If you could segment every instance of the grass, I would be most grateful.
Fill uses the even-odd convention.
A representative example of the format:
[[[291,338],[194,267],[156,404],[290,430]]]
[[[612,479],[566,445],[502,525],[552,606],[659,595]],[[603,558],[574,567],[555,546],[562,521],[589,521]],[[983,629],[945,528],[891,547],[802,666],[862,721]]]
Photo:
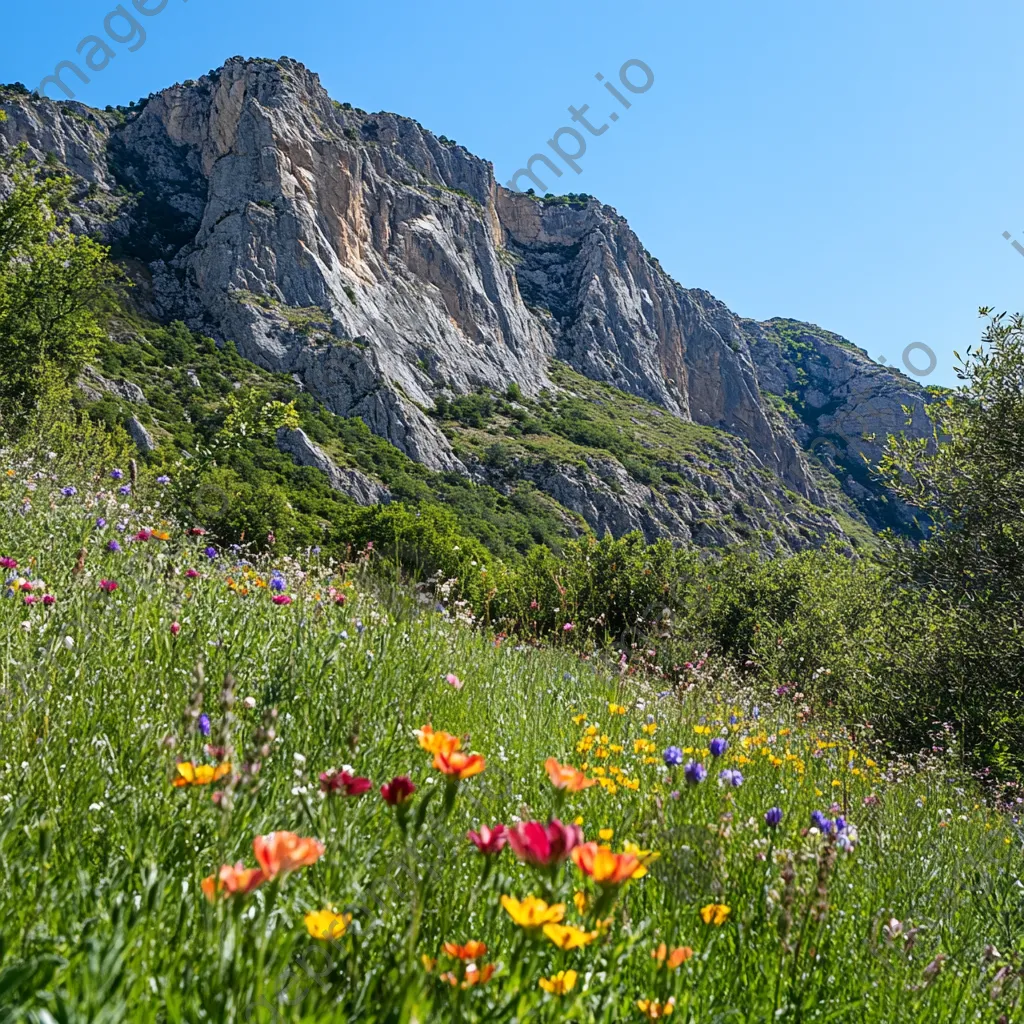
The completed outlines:
[[[79,495],[66,498],[45,471],[17,465],[0,482],[0,557],[18,560],[0,596],[0,868],[0,1019],[7,1021],[611,1021],[648,1019],[671,999],[676,1022],[946,1022],[1018,1020],[1024,959],[1024,858],[1020,829],[958,772],[955,746],[945,742],[922,762],[874,763],[870,733],[808,720],[798,693],[760,701],[708,667],[695,666],[690,685],[659,695],[631,663],[573,657],[567,649],[514,647],[468,629],[406,595],[370,585],[368,551],[348,565],[212,551],[162,516],[159,488],[144,482],[128,500],[102,481],[78,482]],[[571,861],[550,872],[530,868],[506,849],[490,860],[465,839],[468,828],[547,818],[555,813],[621,852],[627,840],[660,854],[647,873],[605,897]],[[254,864],[253,837],[286,829],[324,842],[323,856],[244,895],[208,902],[200,884],[222,864]],[[565,904],[565,919],[595,938],[568,952],[514,924],[499,898],[532,894]],[[486,758],[486,770],[450,789],[412,733],[428,721]],[[177,762],[215,763],[205,744],[224,745],[233,770],[211,786],[172,787]],[[476,963],[496,965],[487,983],[463,988],[467,967],[443,951],[444,941],[487,945]],[[575,794],[554,791],[542,764],[551,755],[602,781]],[[320,795],[319,774],[346,765],[375,784],[362,796]],[[343,932],[327,942],[310,937],[304,916],[321,908],[352,916]],[[399,774],[416,784],[404,826],[376,788]],[[670,744],[709,768],[706,781],[690,785],[661,759]],[[650,956],[660,943],[694,952],[673,970]],[[579,972],[565,995],[548,994],[538,983],[562,970]],[[838,836],[810,826],[814,810],[849,823]],[[713,903],[730,907],[723,924],[705,924],[700,911]],[[129,539],[142,527],[167,529],[168,541]],[[717,783],[723,767],[743,772],[738,789]],[[292,604],[272,602],[274,570]],[[721,758],[708,752],[716,734],[729,742]],[[777,830],[763,820],[771,806],[784,812]],[[198,714],[209,715],[211,735],[200,736]]]

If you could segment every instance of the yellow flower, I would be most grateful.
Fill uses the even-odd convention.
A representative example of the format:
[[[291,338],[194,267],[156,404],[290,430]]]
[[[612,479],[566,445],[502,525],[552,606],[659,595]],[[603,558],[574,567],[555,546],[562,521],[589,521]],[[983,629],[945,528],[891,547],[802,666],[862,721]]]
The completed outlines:
[[[624,715],[627,713],[627,709],[623,706],[612,703],[609,703],[608,708],[609,714],[616,715]]]
[[[640,849],[638,845],[630,841],[624,841],[623,846],[624,852],[633,854],[640,860],[641,866],[633,876],[635,878],[640,878],[647,874],[647,870],[646,866],[656,860],[660,857],[660,852]]]
[[[615,831],[611,828],[603,828],[599,830],[599,838],[605,841],[610,841],[613,837]]]
[[[586,720],[586,715],[581,713],[573,717],[572,720],[574,724],[579,725],[583,724]]]
[[[705,906],[700,910],[700,914],[703,921],[706,925],[720,926],[725,923],[731,912],[731,908],[726,905],[713,903]]]
[[[695,725],[692,730],[698,735],[709,735],[711,731],[710,726],[704,725]]]
[[[567,951],[576,948],[584,947],[598,937],[598,931],[587,932],[570,925],[548,924],[543,927],[543,934],[560,949]]]
[[[543,978],[539,979],[539,986],[545,991],[555,995],[564,995],[574,988],[578,977],[577,972],[573,970],[560,971],[550,978]]]
[[[565,904],[560,903],[549,906],[546,902],[532,895],[528,896],[521,902],[504,894],[501,898],[501,905],[517,925],[526,929],[539,929],[546,924],[559,923],[563,920],[565,912]]]
[[[352,914],[338,915],[326,909],[308,913],[304,919],[307,930],[310,936],[317,939],[336,940],[344,935],[352,918]]]
[[[638,1008],[650,1021],[657,1020],[670,1015],[674,1011],[675,997],[670,997],[664,1004],[657,1001],[644,999],[638,1000],[636,1004]]]
[[[657,727],[657,723],[652,722],[643,726],[642,731],[648,735],[653,735],[656,731]]]
[[[623,753],[624,747],[620,744],[611,744],[609,748],[613,754],[619,754]]]
[[[582,891],[577,890],[574,894],[573,898],[574,904],[578,913],[581,917],[585,916],[588,905],[587,895]]]

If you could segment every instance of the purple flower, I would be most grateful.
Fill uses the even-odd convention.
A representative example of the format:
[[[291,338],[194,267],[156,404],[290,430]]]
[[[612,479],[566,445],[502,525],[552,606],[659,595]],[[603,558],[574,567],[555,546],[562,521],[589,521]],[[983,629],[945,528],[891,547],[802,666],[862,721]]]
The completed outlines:
[[[723,769],[719,774],[720,784],[737,788],[743,784],[743,775],[738,769]]]
[[[680,748],[676,746],[670,746],[663,752],[663,758],[666,765],[670,767],[675,767],[683,763],[683,754]]]
[[[111,539],[106,546],[108,551],[112,553],[118,553],[122,550],[119,542],[115,539]]]
[[[200,732],[204,737],[209,737],[211,730],[211,723],[208,715],[204,713],[199,716],[198,723],[198,728]]]
[[[837,831],[841,832],[845,831],[847,827],[847,823],[845,819],[842,815],[838,815],[835,820],[835,826]]]
[[[827,816],[819,810],[814,810],[811,815],[812,824],[822,832],[827,834],[832,831],[833,824]]]
[[[703,782],[707,775],[706,770],[702,764],[691,760],[686,765],[684,769],[684,774],[688,783],[695,785]]]
[[[120,495],[127,496],[131,494],[131,485],[123,485],[118,488]]]
[[[106,520],[102,517],[98,517],[95,522],[96,529],[103,529],[107,525]]]
[[[727,740],[721,737],[716,737],[711,740],[709,745],[710,753],[715,757],[719,757],[723,755],[728,748],[728,744]]]
[[[171,482],[171,478],[166,475],[161,475],[156,478],[156,483],[162,486],[168,486]]]
[[[274,575],[271,579],[269,585],[271,590],[278,592],[284,591],[286,587],[286,582],[283,577]]]
[[[766,811],[764,817],[766,824],[772,829],[777,828],[781,822],[783,815],[783,811],[778,807],[774,807]]]
[[[110,471],[110,477],[114,480],[119,480],[123,479],[124,474],[118,467]]]
[[[63,496],[68,497],[72,497],[77,495],[77,489],[73,486],[69,485],[64,487],[61,492]]]
[[[739,720],[737,715],[731,714],[729,718],[729,724],[733,725],[737,724]]]
[[[755,705],[752,709],[751,713],[754,720],[759,720],[760,714],[759,707]]]
[[[204,552],[207,558],[211,560],[215,559],[217,557],[217,553],[216,549],[211,546],[206,548]]]

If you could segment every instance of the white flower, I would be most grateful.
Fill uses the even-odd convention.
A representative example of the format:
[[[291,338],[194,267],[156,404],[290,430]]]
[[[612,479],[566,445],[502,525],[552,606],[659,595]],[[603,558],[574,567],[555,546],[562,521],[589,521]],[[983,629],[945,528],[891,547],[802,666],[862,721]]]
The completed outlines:
[[[294,761],[299,764],[304,764],[306,761],[306,757],[302,754],[298,752],[294,752],[293,757]]]
[[[88,808],[90,812],[97,812],[103,809],[103,803],[91,803]]]
[[[243,699],[242,703],[247,709],[251,709],[255,708],[256,704],[256,700],[253,696],[248,696]]]
[[[75,645],[74,639],[70,636],[65,636],[63,642],[64,645],[67,650],[73,649]]]

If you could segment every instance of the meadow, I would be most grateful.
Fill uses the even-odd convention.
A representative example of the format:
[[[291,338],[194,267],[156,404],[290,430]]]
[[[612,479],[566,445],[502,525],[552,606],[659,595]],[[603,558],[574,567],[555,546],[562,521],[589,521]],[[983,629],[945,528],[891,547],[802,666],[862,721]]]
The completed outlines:
[[[633,668],[648,652],[575,652],[568,643],[524,644],[458,623],[449,609],[382,582],[371,547],[340,563],[311,550],[299,558],[222,547],[169,516],[160,482],[112,470],[84,481],[24,462],[0,468],[0,1015],[1,1022],[645,1021],[714,1022],[1007,1022],[1020,1019],[1024,976],[1024,829],[963,771],[954,735],[940,733],[929,753],[893,761],[868,729],[819,718],[785,687],[759,693],[713,660],[673,684]]]

